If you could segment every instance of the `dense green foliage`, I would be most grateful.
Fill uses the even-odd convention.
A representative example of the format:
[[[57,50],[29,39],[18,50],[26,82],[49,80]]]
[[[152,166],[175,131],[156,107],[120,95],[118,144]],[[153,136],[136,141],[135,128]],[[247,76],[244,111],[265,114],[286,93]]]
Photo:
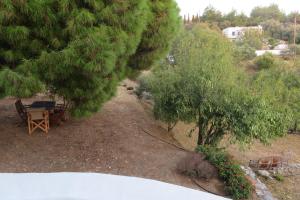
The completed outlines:
[[[257,65],[258,69],[268,69],[274,67],[276,67],[276,63],[275,58],[272,54],[268,53],[265,54],[261,56],[258,56],[255,60],[255,64]]]
[[[192,19],[184,17],[184,22],[187,23],[193,22],[191,23],[203,22],[207,23],[212,24],[219,27],[221,29],[232,26],[244,26],[249,25],[250,20],[249,19],[246,15],[242,13],[238,13],[234,10],[233,10],[227,14],[224,14],[214,8],[214,7],[210,6],[206,8],[201,16],[192,16]]]
[[[156,1],[144,0],[109,1],[105,0],[44,0],[19,1],[6,0],[0,2],[0,96],[9,96],[27,97],[44,89],[64,98],[71,105],[73,116],[85,116],[97,111],[103,103],[112,97],[119,81],[134,71],[151,67],[155,61],[164,57],[179,26],[179,19],[177,7],[173,0]]]
[[[171,53],[175,58],[175,65],[171,65],[163,64],[162,69],[157,71],[147,79],[148,87],[154,98],[154,113],[157,118],[168,123],[175,123],[179,120],[190,123],[195,123],[198,128],[198,144],[217,144],[222,138],[224,134],[231,134],[233,140],[236,140],[243,144],[251,143],[252,139],[257,139],[265,143],[271,138],[278,136],[282,136],[287,130],[288,123],[290,118],[285,108],[275,108],[269,104],[267,99],[263,98],[259,95],[252,94],[250,87],[246,87],[246,76],[233,67],[232,48],[231,43],[217,32],[208,29],[200,26],[196,26],[190,30],[183,32],[179,39],[175,41],[174,47]]]
[[[263,45],[263,37],[262,33],[254,30],[250,31],[248,31],[244,33],[242,37],[234,42],[235,46],[234,50],[234,56],[238,62],[240,61],[251,60],[256,57],[255,49],[256,50],[261,49]]]
[[[245,174],[238,164],[234,163],[230,158],[228,154],[222,149],[217,148],[208,146],[199,146],[196,151],[203,153],[206,157],[206,159],[214,165],[215,165],[219,172],[219,176],[225,181],[225,185],[226,185],[225,189],[233,198],[234,199],[248,199],[251,195],[251,193],[253,189],[249,181],[246,179]]]
[[[174,33],[178,31],[179,23],[178,12],[175,1],[171,0],[163,0],[165,1],[157,0],[152,0],[151,7],[152,14],[149,16],[150,22],[147,27],[146,31],[142,34],[142,39],[138,47],[136,54],[133,55],[129,61],[129,65],[137,69],[146,69],[154,65],[158,61],[162,58],[162,55],[166,55],[170,49],[170,42],[165,41],[172,41],[174,37]]]
[[[245,32],[240,41],[241,42],[244,44],[246,44],[255,49],[261,49],[263,45],[263,35],[259,32],[254,30],[250,30],[246,32]]]
[[[251,83],[254,88],[254,91],[265,98],[269,100],[273,107],[282,108],[286,108],[292,116],[292,120],[289,128],[295,131],[300,128],[299,126],[300,118],[300,73],[296,71],[291,70],[287,70],[283,68],[272,68],[260,71],[257,75],[255,75]]]
[[[247,44],[237,44],[237,46],[236,44],[234,48],[234,52],[233,54],[237,62],[248,60],[251,60],[256,57],[255,48],[252,47]]]
[[[258,23],[271,19],[280,21],[284,21],[285,17],[285,14],[279,9],[278,5],[274,4],[269,5],[271,6],[263,7],[256,7],[252,10],[250,15],[251,15],[252,20],[253,20],[257,23]]]
[[[267,35],[276,39],[278,39],[288,41],[291,43],[293,42],[294,34],[294,23],[293,23],[289,21],[285,22],[281,22],[277,20],[271,19],[264,21],[260,24],[263,26],[266,36]],[[300,44],[300,32],[299,34],[300,29],[300,25],[298,24],[296,27],[296,33],[297,31],[296,39],[296,43]],[[300,19],[300,17],[298,21],[299,23]]]

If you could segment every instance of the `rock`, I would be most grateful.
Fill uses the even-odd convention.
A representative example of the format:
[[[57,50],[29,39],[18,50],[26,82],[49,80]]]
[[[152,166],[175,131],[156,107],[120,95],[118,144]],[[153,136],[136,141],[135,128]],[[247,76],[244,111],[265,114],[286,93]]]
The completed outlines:
[[[253,170],[249,167],[247,167],[241,166],[241,167],[246,174],[247,175],[251,177],[252,179],[256,179],[256,175]]]
[[[269,191],[266,191],[262,197],[263,200],[276,200]]]
[[[258,170],[257,172],[259,175],[269,179],[273,179],[271,176],[271,175],[268,171],[264,170]]]
[[[261,182],[254,172],[250,167],[247,167],[241,166],[242,170],[246,173],[247,176],[246,176],[249,181],[253,186],[254,184],[255,191],[260,200],[278,200],[274,198],[271,193],[268,189],[265,184]],[[268,171],[264,170],[259,170],[260,173],[259,174],[265,177],[266,176],[272,178],[270,173]]]
[[[257,182],[256,187],[260,190],[264,190],[262,191],[267,190],[267,188],[265,184],[260,181],[261,180],[257,178],[257,180],[256,178]]]

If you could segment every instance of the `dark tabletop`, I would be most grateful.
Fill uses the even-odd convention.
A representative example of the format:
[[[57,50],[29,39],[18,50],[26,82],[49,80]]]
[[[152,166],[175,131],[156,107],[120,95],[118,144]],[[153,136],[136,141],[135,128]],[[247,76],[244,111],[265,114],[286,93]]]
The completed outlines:
[[[40,108],[53,109],[55,106],[56,102],[54,101],[36,101],[31,104],[31,108]]]

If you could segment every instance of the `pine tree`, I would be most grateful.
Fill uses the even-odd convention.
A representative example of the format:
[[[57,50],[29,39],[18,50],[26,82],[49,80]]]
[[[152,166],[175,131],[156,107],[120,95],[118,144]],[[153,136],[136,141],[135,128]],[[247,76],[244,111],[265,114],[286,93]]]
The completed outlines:
[[[142,40],[138,47],[137,51],[131,58],[129,62],[129,66],[135,69],[146,69],[156,64],[156,61],[160,60],[161,56],[166,54],[170,48],[171,43],[169,41],[173,40],[174,36],[178,29],[179,25],[181,21],[178,15],[178,9],[176,3],[172,0],[152,0],[151,9],[151,13],[150,22],[147,27],[146,31],[143,34]]]
[[[130,73],[135,70],[144,69],[151,66],[158,60],[165,56],[172,40],[175,36],[179,23],[178,10],[173,0],[164,1],[160,0],[126,0],[120,1],[114,0],[110,1],[106,0],[32,0],[28,1],[20,0],[1,0],[0,5],[0,97],[8,96],[29,97],[37,92],[47,90],[65,99],[69,103],[73,116],[87,116],[99,110],[102,104],[108,100],[114,95],[118,83]],[[134,59],[135,66],[131,64]]]

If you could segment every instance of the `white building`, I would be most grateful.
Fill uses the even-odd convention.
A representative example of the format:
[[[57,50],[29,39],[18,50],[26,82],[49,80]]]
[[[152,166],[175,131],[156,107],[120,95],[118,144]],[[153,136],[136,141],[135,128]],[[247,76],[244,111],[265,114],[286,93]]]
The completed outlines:
[[[241,38],[244,34],[246,31],[255,30],[261,33],[263,32],[263,30],[262,26],[259,25],[259,26],[240,27],[229,27],[223,30],[223,34],[228,38],[231,40],[235,40]]]

